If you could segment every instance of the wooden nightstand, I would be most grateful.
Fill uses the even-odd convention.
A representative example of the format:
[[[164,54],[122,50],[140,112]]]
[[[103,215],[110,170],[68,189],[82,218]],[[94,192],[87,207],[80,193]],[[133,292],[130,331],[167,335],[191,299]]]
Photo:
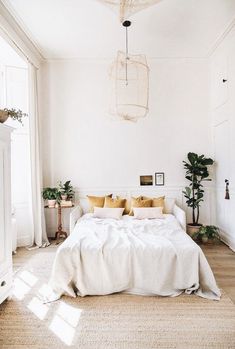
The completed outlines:
[[[58,207],[53,207],[53,208],[46,206],[45,207],[45,208],[50,209],[57,209],[57,230],[55,234],[55,239],[58,240],[62,237],[64,237],[66,239],[68,237],[68,233],[67,232],[63,230],[62,221],[62,210],[70,208],[70,209],[74,207],[74,205],[70,206],[64,206],[58,205]]]

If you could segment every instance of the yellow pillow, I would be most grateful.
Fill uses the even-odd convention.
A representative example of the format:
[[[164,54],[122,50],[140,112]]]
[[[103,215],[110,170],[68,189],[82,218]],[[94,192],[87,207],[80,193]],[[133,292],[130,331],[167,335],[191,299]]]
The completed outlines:
[[[147,197],[143,197],[143,199],[147,200],[148,199],[152,199],[152,207],[163,207],[163,212],[164,214],[165,207],[164,203],[165,199],[165,196],[161,196],[163,197],[151,198]]]
[[[134,215],[133,211],[133,207],[152,207],[152,199],[144,199],[141,197],[136,198],[132,197],[131,200],[131,210],[129,214],[131,216],[132,216]]]
[[[112,194],[111,194],[107,196],[97,197],[99,196],[91,196],[87,195],[88,200],[89,202],[90,208],[89,212],[93,213],[94,211],[94,207],[102,207],[104,206],[105,198],[108,197],[112,197]]]
[[[107,208],[125,208],[126,200],[126,199],[117,198],[105,197],[104,207]]]
[[[130,212],[131,207],[130,206],[130,200],[126,199],[125,200],[125,204],[124,208],[125,208],[123,213],[124,215],[128,215]],[[123,199],[119,196],[117,196],[117,199],[121,200]]]

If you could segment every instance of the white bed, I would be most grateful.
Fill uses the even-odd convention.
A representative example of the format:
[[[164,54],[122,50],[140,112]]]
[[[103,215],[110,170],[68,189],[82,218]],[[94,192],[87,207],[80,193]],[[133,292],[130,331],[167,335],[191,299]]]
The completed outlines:
[[[57,299],[63,295],[75,296],[98,295],[105,295],[117,292],[125,292],[144,295],[177,296],[183,292],[196,294],[202,297],[216,300],[220,299],[220,292],[217,286],[211,269],[201,249],[185,232],[185,213],[175,205],[173,213],[164,215],[164,219],[149,219],[139,220],[126,215],[120,220],[94,218],[92,214],[86,214],[77,219],[82,214],[79,207],[74,210],[71,216],[71,234],[60,246],[57,251],[49,284],[53,291],[52,299]]]

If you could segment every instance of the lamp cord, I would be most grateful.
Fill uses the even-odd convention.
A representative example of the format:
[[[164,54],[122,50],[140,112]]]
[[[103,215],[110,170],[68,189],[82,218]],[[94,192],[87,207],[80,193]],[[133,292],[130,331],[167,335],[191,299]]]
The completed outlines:
[[[128,54],[128,27],[126,27],[126,73],[125,71],[126,75],[126,87],[128,84],[128,73],[127,60],[129,59]]]

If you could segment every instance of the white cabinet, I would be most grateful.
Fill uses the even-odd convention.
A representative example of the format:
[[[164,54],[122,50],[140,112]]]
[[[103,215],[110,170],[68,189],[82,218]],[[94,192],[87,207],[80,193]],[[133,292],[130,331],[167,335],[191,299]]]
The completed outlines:
[[[12,283],[12,249],[11,226],[11,183],[10,160],[10,156],[11,134],[12,128],[11,128],[0,123],[0,304],[10,295]]]

